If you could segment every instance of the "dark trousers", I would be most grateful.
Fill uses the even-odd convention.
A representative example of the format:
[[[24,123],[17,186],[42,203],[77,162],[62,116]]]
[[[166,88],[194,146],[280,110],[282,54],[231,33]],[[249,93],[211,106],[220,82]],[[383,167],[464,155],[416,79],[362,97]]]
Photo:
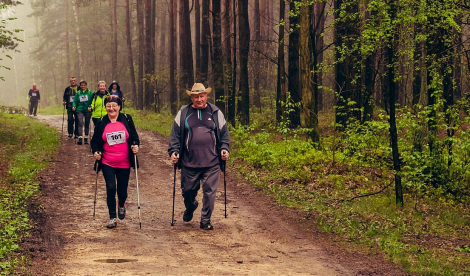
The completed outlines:
[[[70,108],[67,108],[67,116],[68,134],[70,135],[75,134],[73,135],[78,136],[78,117],[76,112],[72,110],[71,106]]]
[[[125,169],[119,168],[114,168],[104,164],[102,164],[102,169],[104,178],[106,183],[107,203],[110,219],[116,218],[116,191],[118,196],[119,207],[123,207],[126,200],[128,196],[127,191],[129,179],[130,172],[130,168]],[[117,179],[117,185],[115,184]]]
[[[194,168],[182,167],[181,172],[181,180],[182,196],[183,196],[186,209],[194,209],[195,199],[202,183],[203,197],[202,202],[204,203],[201,212],[201,222],[204,223],[210,222],[211,216],[214,209],[217,186],[219,185],[220,169],[218,164],[208,168]]]
[[[84,127],[85,136],[88,136],[89,134],[90,119],[92,114],[90,113],[92,112],[79,112],[77,113],[78,121],[78,136],[82,136],[83,134],[83,129]]]
[[[100,123],[102,119],[98,118],[92,118],[92,120],[94,125],[94,129],[96,129],[97,125]]]
[[[29,111],[29,115],[33,115],[33,113],[36,117],[38,105],[38,101],[32,101],[30,102]]]

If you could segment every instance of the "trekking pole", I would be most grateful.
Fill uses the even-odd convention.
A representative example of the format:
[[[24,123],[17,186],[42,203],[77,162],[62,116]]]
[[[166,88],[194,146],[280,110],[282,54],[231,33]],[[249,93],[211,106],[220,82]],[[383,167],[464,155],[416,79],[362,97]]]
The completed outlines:
[[[141,210],[140,203],[139,190],[138,177],[137,158],[135,153],[134,156],[135,164],[136,182],[137,197],[138,203],[138,207],[139,223],[139,227],[141,230]],[[136,145],[134,140],[133,145]]]
[[[62,130],[61,139],[63,137],[64,123],[65,110],[65,106],[64,104],[63,113],[63,119],[62,126]]]
[[[226,181],[226,161],[223,161],[223,165],[224,171],[223,169],[224,177],[224,198],[225,204],[224,217],[227,218],[227,198]]]
[[[174,218],[175,202],[175,190],[176,176],[177,164],[174,164],[174,175],[173,192],[173,202],[172,213],[171,226],[174,226]]]
[[[95,211],[97,195],[97,184],[98,176],[100,168],[100,162],[99,160],[95,160],[94,168],[96,171],[95,189],[94,200],[93,217],[94,219],[95,217]]]

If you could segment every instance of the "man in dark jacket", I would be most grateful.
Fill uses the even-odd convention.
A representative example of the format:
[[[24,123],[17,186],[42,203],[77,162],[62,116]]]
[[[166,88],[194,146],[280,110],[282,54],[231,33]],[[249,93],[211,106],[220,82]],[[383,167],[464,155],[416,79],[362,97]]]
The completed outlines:
[[[34,116],[37,116],[37,112],[38,104],[40,101],[40,93],[36,86],[36,83],[33,83],[33,85],[28,94],[30,103],[29,110],[29,114],[30,116],[34,114]]]
[[[74,97],[77,91],[77,85],[76,78],[74,77],[70,77],[69,82],[70,80],[70,86],[66,87],[63,96],[63,104],[67,110],[67,121],[68,129],[67,127],[68,133],[68,137],[71,138],[74,133],[76,139],[78,136],[78,120],[77,113],[72,109],[73,105]]]
[[[185,91],[191,98],[191,104],[183,106],[176,116],[170,136],[168,152],[173,163],[178,165],[181,169],[181,185],[183,198],[186,209],[183,216],[183,220],[187,222],[191,221],[195,210],[198,206],[196,199],[197,193],[202,183],[203,194],[200,227],[205,230],[212,230],[213,227],[210,220],[214,207],[217,187],[219,183],[220,169],[224,170],[225,161],[229,159],[229,133],[223,113],[214,105],[207,102],[207,94],[211,92],[211,88],[205,88],[203,84],[197,83],[192,86],[192,91]]]

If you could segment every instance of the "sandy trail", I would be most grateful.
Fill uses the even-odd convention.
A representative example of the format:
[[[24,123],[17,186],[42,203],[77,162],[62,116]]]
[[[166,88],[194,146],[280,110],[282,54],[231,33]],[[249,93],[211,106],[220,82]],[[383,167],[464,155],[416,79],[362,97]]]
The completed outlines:
[[[56,158],[40,177],[43,195],[41,204],[45,207],[45,219],[41,234],[44,254],[34,254],[33,267],[36,275],[251,275],[343,275],[396,273],[388,268],[377,269],[366,260],[360,261],[325,252],[315,238],[306,231],[298,229],[268,206],[263,210],[256,197],[251,197],[241,189],[232,188],[234,183],[228,184],[228,218],[224,218],[223,177],[219,187],[215,210],[211,220],[216,230],[206,231],[199,229],[200,207],[195,213],[193,221],[186,223],[182,221],[184,206],[178,185],[179,172],[177,178],[175,225],[170,227],[172,205],[173,169],[167,154],[167,140],[151,132],[138,130],[141,141],[139,180],[142,228],[139,229],[135,175],[132,169],[129,185],[129,196],[126,204],[127,214],[123,221],[118,221],[118,228],[111,230],[104,227],[108,219],[105,195],[105,185],[101,172],[98,178],[98,195],[95,220],[92,218],[95,175],[92,169],[93,161],[89,146],[75,146],[73,139],[62,138],[59,153]],[[37,119],[60,130],[62,123],[62,116],[38,116]],[[131,262],[117,263],[107,263],[102,261],[115,262],[118,258]],[[197,198],[201,205],[201,192]]]

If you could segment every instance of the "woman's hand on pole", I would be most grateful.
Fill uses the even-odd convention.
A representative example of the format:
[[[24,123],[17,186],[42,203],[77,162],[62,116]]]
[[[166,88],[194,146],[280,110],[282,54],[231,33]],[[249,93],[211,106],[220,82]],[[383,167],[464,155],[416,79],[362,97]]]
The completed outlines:
[[[221,149],[221,156],[222,160],[226,161],[227,160],[228,160],[230,154],[227,150],[223,149],[222,151]]]
[[[101,158],[101,154],[102,156],[101,152],[98,151],[94,153],[94,156],[96,160],[100,160]]]
[[[171,156],[171,160],[173,164],[176,164],[177,163],[179,158],[179,154],[178,154],[175,152],[173,152]]]
[[[137,145],[133,145],[132,144],[131,149],[134,154],[137,154],[139,150],[139,146]]]

